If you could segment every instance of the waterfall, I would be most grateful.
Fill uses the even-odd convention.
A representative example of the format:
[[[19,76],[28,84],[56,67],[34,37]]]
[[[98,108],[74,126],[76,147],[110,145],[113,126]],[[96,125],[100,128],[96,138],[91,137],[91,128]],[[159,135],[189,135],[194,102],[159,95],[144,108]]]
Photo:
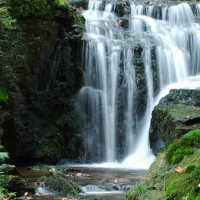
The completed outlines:
[[[200,16],[200,4],[190,5],[187,3],[182,3],[175,5],[167,5],[163,4],[157,5],[146,3],[136,3],[133,1],[126,1],[126,5],[130,11],[126,13],[122,17],[117,14],[117,10],[119,3],[117,0],[89,0],[88,10],[84,11],[83,15],[85,19],[85,28],[83,52],[84,80],[84,85],[81,90],[79,96],[79,100],[83,125],[82,129],[85,147],[85,158],[84,162],[91,163],[97,162],[120,163],[136,168],[148,168],[154,159],[149,144],[149,131],[152,111],[161,93],[171,84],[178,83],[189,80],[191,76],[197,76],[200,72],[200,26],[197,21]]]

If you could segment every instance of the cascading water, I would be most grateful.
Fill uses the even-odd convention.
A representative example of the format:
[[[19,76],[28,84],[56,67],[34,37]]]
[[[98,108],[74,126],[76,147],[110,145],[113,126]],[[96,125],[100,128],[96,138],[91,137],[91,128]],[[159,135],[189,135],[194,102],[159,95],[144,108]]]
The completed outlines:
[[[160,93],[168,86],[175,83],[188,80],[190,76],[197,75],[200,71],[200,26],[196,21],[200,15],[200,5],[192,6],[186,3],[182,3],[177,5],[159,5],[141,4],[130,1],[125,2],[131,11],[122,17],[118,17],[116,12],[118,3],[117,1],[93,0],[89,0],[88,10],[84,12],[86,32],[84,36],[83,63],[85,71],[84,76],[85,84],[80,93],[80,102],[83,124],[83,132],[85,140],[85,162],[108,162],[112,163],[121,162],[124,166],[128,166],[132,168],[148,168],[154,159],[149,144],[149,130],[152,111]]]

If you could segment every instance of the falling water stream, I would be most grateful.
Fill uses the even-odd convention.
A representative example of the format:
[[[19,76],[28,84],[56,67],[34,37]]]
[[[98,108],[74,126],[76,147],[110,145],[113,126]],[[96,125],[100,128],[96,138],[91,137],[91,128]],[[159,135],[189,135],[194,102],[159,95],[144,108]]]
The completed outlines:
[[[153,161],[154,157],[149,146],[149,131],[152,111],[159,98],[161,98],[169,86],[189,81],[191,76],[196,77],[200,71],[200,26],[198,22],[200,15],[200,5],[184,3],[167,5],[162,3],[142,3],[135,1],[127,1],[123,5],[127,7],[128,12],[122,17],[117,13],[119,2],[112,0],[89,0],[88,9],[82,13],[86,20],[85,27],[83,54],[84,76],[84,87],[81,89],[79,97],[83,124],[83,133],[85,140],[85,145],[84,162],[89,163],[104,163],[98,166],[124,167],[138,169],[147,169]]]

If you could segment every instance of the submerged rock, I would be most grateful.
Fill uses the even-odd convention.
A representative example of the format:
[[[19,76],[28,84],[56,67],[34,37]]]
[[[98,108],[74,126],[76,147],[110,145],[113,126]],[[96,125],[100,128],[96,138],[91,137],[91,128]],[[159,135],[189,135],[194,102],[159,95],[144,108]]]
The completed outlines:
[[[166,145],[169,144],[187,132],[193,129],[200,128],[200,90],[172,90],[169,95],[163,98],[160,102],[155,108],[152,114],[151,126],[150,131],[150,144],[152,149],[154,153],[158,153],[158,151]]]
[[[1,166],[0,164],[0,172],[1,176],[3,174],[14,174],[16,171],[16,167],[13,165],[6,164],[2,164]]]

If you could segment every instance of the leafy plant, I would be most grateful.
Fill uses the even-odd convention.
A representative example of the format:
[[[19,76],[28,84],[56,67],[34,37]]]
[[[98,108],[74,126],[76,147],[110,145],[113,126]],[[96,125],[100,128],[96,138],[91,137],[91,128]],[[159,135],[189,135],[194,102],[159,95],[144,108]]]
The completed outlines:
[[[9,96],[6,88],[2,87],[0,87],[0,103],[3,102],[7,102],[9,98]]]
[[[4,7],[0,7],[0,25],[7,29],[12,28],[13,24],[15,24],[15,19],[13,19],[10,15],[6,6]]]
[[[144,185],[140,184],[138,185],[129,191],[128,192],[126,195],[126,199],[129,200],[138,200],[141,196],[145,194],[146,190],[146,187]]]
[[[57,5],[62,6],[66,4],[65,1],[66,0],[58,0],[56,1]]]
[[[46,18],[52,16],[53,16],[54,13],[57,5],[57,0],[17,0],[9,0],[9,2],[10,12],[12,16],[18,19],[27,18],[37,17],[42,18]],[[61,2],[60,0],[59,2]]]
[[[0,199],[14,199],[16,195],[16,194],[12,192],[9,192],[7,188],[10,181],[12,177],[4,175],[0,175]]]

